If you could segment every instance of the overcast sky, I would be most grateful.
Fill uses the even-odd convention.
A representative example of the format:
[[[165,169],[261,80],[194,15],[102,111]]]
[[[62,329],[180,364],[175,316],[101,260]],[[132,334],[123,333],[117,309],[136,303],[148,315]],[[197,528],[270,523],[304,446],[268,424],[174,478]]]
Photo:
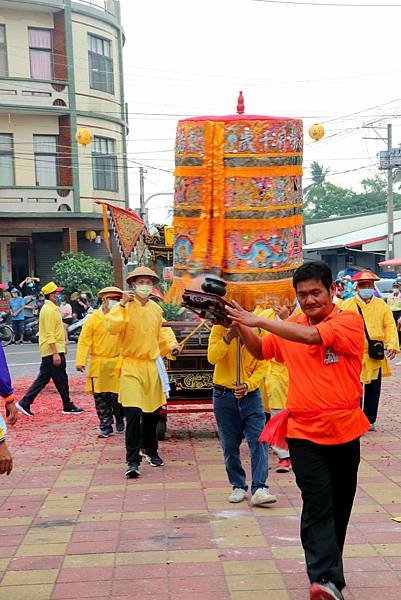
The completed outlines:
[[[138,163],[147,165],[145,195],[173,192],[174,140],[177,120],[186,116],[235,113],[238,90],[243,90],[248,114],[300,117],[304,119],[305,144],[304,155],[304,186],[310,182],[309,165],[314,159],[330,168],[332,183],[359,189],[360,179],[377,174],[376,153],[386,147],[384,141],[364,140],[363,137],[376,137],[376,132],[361,128],[374,120],[380,126],[393,122],[394,147],[401,142],[401,78],[400,45],[401,0],[382,0],[381,7],[319,6],[319,2],[345,4],[347,0],[313,0],[317,5],[283,4],[251,0],[121,0],[124,27],[127,39],[124,52],[126,99],[129,105],[130,121],[129,145],[130,203],[133,208],[138,206]],[[150,222],[165,222],[173,200],[172,194],[153,198],[149,203]],[[307,134],[309,126],[316,122],[322,123],[327,131],[324,140],[317,143],[311,141]],[[378,4],[378,0],[349,0],[348,4]],[[386,129],[377,129],[378,134],[386,136]],[[390,9],[383,4],[399,4]]]

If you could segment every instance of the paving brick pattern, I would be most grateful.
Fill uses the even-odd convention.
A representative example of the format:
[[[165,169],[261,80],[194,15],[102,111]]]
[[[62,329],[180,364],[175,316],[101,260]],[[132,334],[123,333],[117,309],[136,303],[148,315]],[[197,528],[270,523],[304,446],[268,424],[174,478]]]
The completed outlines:
[[[8,437],[17,464],[12,476],[0,478],[0,600],[75,600],[79,598],[179,600],[308,600],[308,586],[299,534],[300,497],[292,474],[275,474],[275,458],[271,456],[270,487],[279,499],[277,504],[268,508],[251,508],[247,501],[234,506],[226,501],[229,492],[219,445],[211,415],[203,414],[170,417],[169,439],[162,443],[160,451],[167,465],[161,469],[143,463],[141,479],[128,481],[124,477],[124,437],[116,434],[105,441],[97,438],[96,419],[91,398],[82,394],[82,380],[73,378],[73,399],[87,410],[83,415],[62,416],[59,398],[51,387],[35,402],[35,419],[21,418]],[[345,562],[347,583],[346,599],[391,600],[401,597],[401,524],[391,519],[401,515],[401,423],[399,391],[401,367],[395,367],[396,376],[385,382],[377,432],[368,433],[363,439],[363,454],[356,502],[345,548]],[[19,393],[26,387],[27,381],[19,380],[16,387]],[[244,449],[244,460],[249,471],[248,454]]]

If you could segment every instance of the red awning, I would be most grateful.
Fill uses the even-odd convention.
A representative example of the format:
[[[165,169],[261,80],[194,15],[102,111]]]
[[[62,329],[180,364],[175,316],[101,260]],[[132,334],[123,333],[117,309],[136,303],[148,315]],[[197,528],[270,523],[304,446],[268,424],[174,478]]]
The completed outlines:
[[[381,266],[401,266],[401,258],[395,258],[393,259],[387,260],[379,262],[378,264]]]

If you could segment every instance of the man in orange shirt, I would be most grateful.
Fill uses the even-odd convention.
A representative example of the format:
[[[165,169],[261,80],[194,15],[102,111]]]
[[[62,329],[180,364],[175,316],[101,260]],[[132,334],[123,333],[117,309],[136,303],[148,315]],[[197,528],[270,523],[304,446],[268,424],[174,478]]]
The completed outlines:
[[[310,600],[343,600],[342,590],[345,586],[342,558],[344,542],[357,484],[357,474],[360,457],[360,436],[369,430],[370,424],[359,406],[362,393],[360,377],[364,347],[364,326],[359,314],[340,311],[333,303],[335,288],[329,266],[319,260],[303,264],[294,274],[293,283],[302,312],[286,321],[273,321],[260,318],[236,305],[235,309],[227,309],[234,323],[239,324],[243,341],[250,352],[257,358],[285,362],[289,372],[289,386],[287,409],[272,419],[266,426],[266,439],[272,439],[272,433],[281,422],[281,429],[285,429],[294,472],[303,500],[301,523],[301,539],[305,554],[308,575],[311,583]],[[255,335],[250,328],[260,327],[273,334],[262,338]]]

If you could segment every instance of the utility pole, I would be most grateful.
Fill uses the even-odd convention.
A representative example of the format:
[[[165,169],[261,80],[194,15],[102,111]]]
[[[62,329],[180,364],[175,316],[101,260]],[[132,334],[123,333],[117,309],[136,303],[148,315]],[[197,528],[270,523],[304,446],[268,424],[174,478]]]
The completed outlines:
[[[143,167],[139,167],[140,189],[140,195],[139,199],[140,203],[140,217],[145,224],[148,225],[146,215],[145,199],[144,184],[144,175],[146,172],[144,168]]]
[[[394,259],[394,225],[393,202],[393,168],[391,162],[387,171],[387,181],[388,185],[387,194],[387,229],[388,237],[387,256],[387,260]],[[392,145],[392,125],[388,123],[387,128],[387,151],[391,157]]]
[[[385,127],[377,126],[373,123],[364,126],[365,129],[373,129],[379,138],[363,137],[363,139],[381,139],[387,142],[387,151],[381,151],[379,154],[380,159],[379,170],[387,170],[387,246],[386,259],[389,260],[394,258],[394,218],[393,195],[393,168],[399,167],[401,158],[399,149],[397,150],[392,148],[392,124],[387,124],[387,134],[386,138],[378,133],[378,129],[386,129]]]

